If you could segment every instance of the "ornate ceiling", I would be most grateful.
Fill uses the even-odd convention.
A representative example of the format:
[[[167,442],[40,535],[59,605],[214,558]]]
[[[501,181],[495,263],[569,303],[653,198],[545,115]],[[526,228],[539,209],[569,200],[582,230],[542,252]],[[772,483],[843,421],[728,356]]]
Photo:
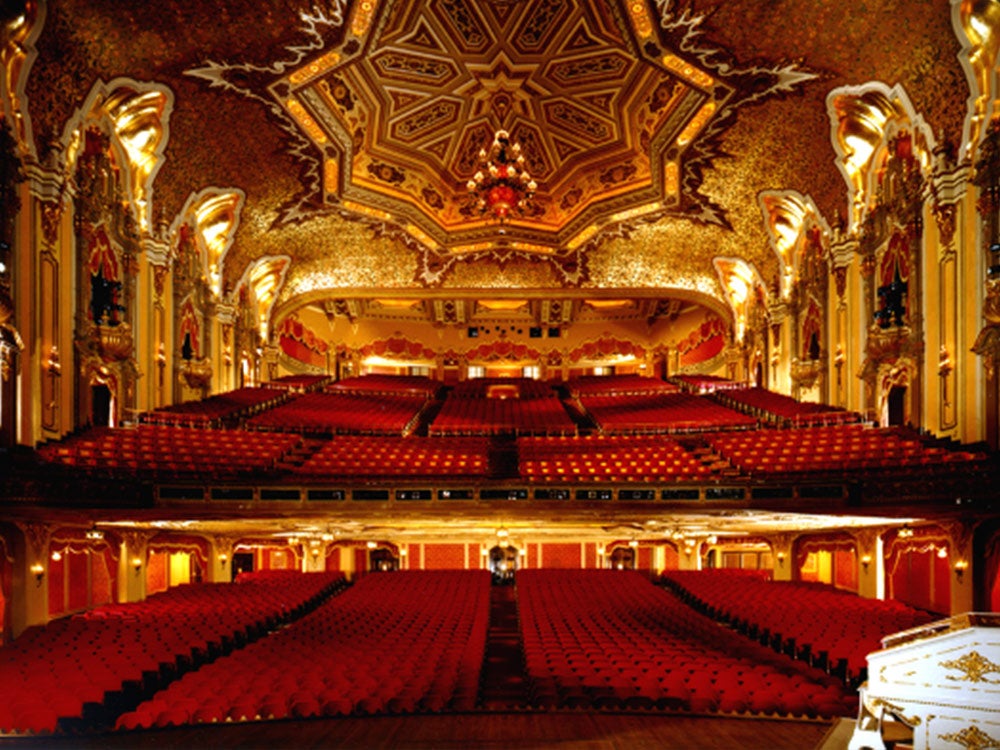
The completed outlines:
[[[761,208],[762,195],[794,190],[831,225],[849,208],[848,185],[837,166],[827,96],[837,88],[875,82],[900,86],[934,133],[959,141],[969,90],[949,1],[805,2],[625,0],[370,0],[283,0],[274,2],[163,0],[154,11],[142,0],[50,0],[37,6],[41,33],[24,43],[35,49],[24,92],[32,157],[45,166],[58,164],[74,119],[97,85],[158,86],[163,120],[162,163],[152,173],[151,204],[168,223],[205,192],[239,196],[239,220],[219,274],[218,289],[233,289],[249,267],[265,258],[290,258],[278,300],[284,311],[319,295],[348,298],[360,291],[476,297],[500,289],[540,299],[556,290],[667,299],[674,293],[725,300],[714,264],[717,258],[744,258],[768,285],[777,282],[778,262]],[[522,145],[528,169],[539,184],[532,212],[500,227],[470,213],[465,185],[475,168],[475,154],[503,127]]]

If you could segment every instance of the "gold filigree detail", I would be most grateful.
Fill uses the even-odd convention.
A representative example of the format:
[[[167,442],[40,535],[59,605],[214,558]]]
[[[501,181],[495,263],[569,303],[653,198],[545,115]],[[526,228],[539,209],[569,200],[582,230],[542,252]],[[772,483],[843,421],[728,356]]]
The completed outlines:
[[[939,735],[939,739],[949,742],[954,742],[961,745],[969,750],[986,750],[989,748],[1000,748],[1000,741],[992,737],[984,732],[975,725],[971,725],[956,733]]]
[[[948,680],[971,682],[984,682],[992,684],[1000,684],[1000,680],[989,680],[984,676],[993,672],[1000,673],[1000,664],[996,664],[975,651],[972,651],[958,659],[939,663],[943,668],[958,670],[965,674],[961,677],[947,676]]]

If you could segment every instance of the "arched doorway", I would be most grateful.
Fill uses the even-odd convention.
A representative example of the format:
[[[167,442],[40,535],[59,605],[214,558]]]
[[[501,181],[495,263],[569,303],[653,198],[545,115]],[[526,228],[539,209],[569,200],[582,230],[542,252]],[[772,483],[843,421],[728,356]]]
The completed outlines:
[[[892,386],[887,396],[887,406],[888,426],[903,426],[905,423],[905,408],[907,388],[904,386]]]
[[[111,426],[112,402],[112,395],[110,390],[106,384],[100,383],[91,386],[91,424],[96,427]]]
[[[518,551],[513,545],[497,545],[490,549],[488,557],[489,569],[492,575],[492,582],[496,585],[513,584],[518,562]]]
[[[609,559],[609,564],[611,569],[620,570],[634,570],[636,561],[635,549],[629,546],[624,547],[615,547],[611,552]]]
[[[392,550],[383,547],[370,550],[369,557],[369,570],[373,572],[391,572],[399,569],[399,558],[393,554]]]

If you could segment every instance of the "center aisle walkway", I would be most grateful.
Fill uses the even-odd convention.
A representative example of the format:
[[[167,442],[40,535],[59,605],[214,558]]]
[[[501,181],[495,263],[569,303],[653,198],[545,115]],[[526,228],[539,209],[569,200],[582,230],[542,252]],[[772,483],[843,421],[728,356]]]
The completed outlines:
[[[490,599],[490,616],[481,683],[479,704],[482,708],[493,711],[523,708],[528,704],[521,637],[517,612],[516,589],[511,585],[492,585]]]

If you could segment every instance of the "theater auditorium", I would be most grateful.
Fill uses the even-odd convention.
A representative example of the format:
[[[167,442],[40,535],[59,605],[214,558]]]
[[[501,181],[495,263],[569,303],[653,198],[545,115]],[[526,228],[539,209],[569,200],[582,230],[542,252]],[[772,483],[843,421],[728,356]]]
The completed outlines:
[[[1000,506],[1000,4],[995,0],[868,2],[712,0],[8,0],[0,10],[0,739],[14,747],[349,747],[982,748],[1000,746]]]

